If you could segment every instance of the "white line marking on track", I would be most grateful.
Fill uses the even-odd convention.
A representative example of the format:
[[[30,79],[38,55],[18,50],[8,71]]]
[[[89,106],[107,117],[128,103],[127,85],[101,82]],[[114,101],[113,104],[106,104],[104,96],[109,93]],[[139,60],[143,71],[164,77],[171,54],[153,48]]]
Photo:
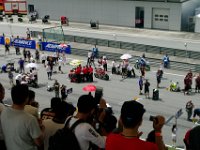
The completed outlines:
[[[172,75],[176,76],[180,76],[184,77],[186,75],[183,75],[171,73],[164,72],[164,74]],[[158,72],[156,71],[151,71],[154,72]]]

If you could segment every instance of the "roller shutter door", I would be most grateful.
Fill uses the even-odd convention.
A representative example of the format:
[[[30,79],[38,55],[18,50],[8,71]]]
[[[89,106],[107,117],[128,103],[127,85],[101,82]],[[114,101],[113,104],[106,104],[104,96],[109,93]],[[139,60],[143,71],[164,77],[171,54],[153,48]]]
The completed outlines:
[[[153,27],[155,29],[162,29],[169,30],[169,9],[157,8],[153,8],[153,15],[152,19],[153,17],[152,21]]]

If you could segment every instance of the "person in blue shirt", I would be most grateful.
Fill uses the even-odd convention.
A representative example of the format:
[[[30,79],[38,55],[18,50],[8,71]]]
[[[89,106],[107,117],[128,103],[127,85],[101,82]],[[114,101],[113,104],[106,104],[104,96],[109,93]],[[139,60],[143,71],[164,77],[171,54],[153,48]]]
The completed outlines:
[[[167,68],[168,68],[169,62],[170,62],[169,58],[170,57],[166,54],[163,58],[164,67]]]
[[[200,117],[200,108],[196,108],[195,110],[194,108],[193,118],[197,117],[196,116]]]
[[[144,66],[146,65],[146,61],[145,58],[141,57],[140,59],[140,63],[143,67]]]
[[[93,50],[92,49],[93,56],[94,58],[98,58],[98,47],[97,49],[96,45],[95,43]]]
[[[20,73],[24,73],[25,69],[24,68],[24,63],[25,63],[23,59],[21,57],[18,62],[19,66],[19,71]]]
[[[2,72],[6,72],[6,67],[7,69],[6,64],[3,64],[1,68]]]
[[[139,81],[139,87],[140,91],[139,94],[142,95],[143,85],[143,78],[144,77],[140,76]]]

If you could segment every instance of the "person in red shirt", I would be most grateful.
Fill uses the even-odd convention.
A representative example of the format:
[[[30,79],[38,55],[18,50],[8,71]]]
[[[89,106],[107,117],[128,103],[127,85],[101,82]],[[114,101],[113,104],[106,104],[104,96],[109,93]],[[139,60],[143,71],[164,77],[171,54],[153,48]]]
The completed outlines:
[[[88,78],[90,82],[93,82],[93,69],[91,65],[88,67]]]
[[[112,133],[107,136],[106,143],[106,150],[164,150],[166,149],[164,144],[162,140],[161,131],[162,128],[165,122],[165,121],[164,117],[158,116],[158,118],[153,121],[153,126],[155,130],[155,132],[156,144],[150,142],[144,141],[139,138],[141,136],[141,132],[137,131],[142,123],[143,114],[145,113],[145,109],[144,109],[143,105],[136,101],[130,100],[132,101],[125,101],[121,109],[121,112],[120,121],[122,124],[122,132],[117,134],[116,133]]]
[[[81,73],[81,68],[82,68],[80,64],[76,69],[75,72],[75,74],[77,78],[77,82],[80,83],[81,81],[81,75],[80,77]]]
[[[192,87],[192,77],[191,79],[190,75],[186,75],[186,77],[184,79],[185,88],[184,89],[184,95],[187,94],[189,94]]]
[[[84,81],[87,81],[88,79],[88,69],[85,67],[87,66],[83,66],[82,72],[83,74]]]

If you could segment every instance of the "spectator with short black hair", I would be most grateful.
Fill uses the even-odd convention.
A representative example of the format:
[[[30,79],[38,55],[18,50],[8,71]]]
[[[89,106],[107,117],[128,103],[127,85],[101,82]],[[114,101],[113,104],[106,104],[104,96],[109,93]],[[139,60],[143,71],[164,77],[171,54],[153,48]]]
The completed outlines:
[[[79,97],[77,105],[78,109],[78,111],[76,115],[72,117],[70,121],[69,122],[69,127],[71,127],[74,123],[80,119],[84,121],[86,121],[85,122],[78,124],[74,130],[74,132],[80,146],[81,150],[88,150],[90,146],[90,142],[91,143],[99,147],[100,148],[105,148],[105,144],[106,138],[105,136],[102,136],[98,133],[96,131],[88,121],[93,120],[93,114],[95,110],[96,106],[96,104],[94,98],[90,95],[83,95]],[[104,120],[99,120],[99,122],[102,122]],[[68,117],[67,120],[69,119]]]
[[[155,136],[156,144],[141,140],[141,139],[138,138],[141,136],[141,132],[139,132],[139,127],[141,126],[143,119],[143,115],[145,112],[144,106],[138,102],[136,101],[130,100],[132,101],[125,101],[121,109],[121,114],[120,119],[122,123],[123,129],[121,133],[120,134],[116,134],[112,133],[108,135],[106,142],[106,150],[134,150],[132,149],[141,150],[164,150],[166,149],[164,144],[162,140],[161,130],[163,126],[165,121],[164,117],[158,115],[156,120],[154,120],[153,126],[155,130]]]
[[[3,110],[1,114],[1,118],[2,130],[5,137],[5,141],[7,149],[8,150],[25,150],[29,149],[33,150],[37,150],[37,147],[42,145],[43,141],[42,140],[42,133],[39,125],[37,119],[33,116],[25,112],[24,113],[24,108],[27,102],[28,98],[28,92],[29,90],[27,85],[17,85],[11,88],[11,95],[13,103],[11,107],[8,107]]]
[[[67,116],[72,115],[76,109],[75,108],[72,104],[66,103],[68,102],[62,101],[60,100],[58,104],[54,107],[55,116],[51,119],[49,119],[43,120],[43,124],[45,128],[44,135],[44,150],[48,150],[49,142],[49,138],[56,133],[57,130],[63,128],[65,124],[65,119],[66,121]]]
[[[28,93],[28,100],[26,105],[25,106],[24,111],[34,116],[38,119],[39,118],[38,113],[38,108],[33,106],[32,107],[32,102],[35,102],[35,92],[31,90],[29,90]]]
[[[54,97],[51,99],[50,108],[45,108],[41,111],[40,116],[41,119],[43,120],[48,119],[52,119],[55,115],[55,113],[56,109],[61,102],[61,99],[56,97]]]
[[[186,150],[199,150],[200,148],[200,144],[199,140],[200,136],[200,127],[199,125],[197,126],[193,127],[195,128],[190,129],[187,131],[183,140],[185,145],[186,145]]]

